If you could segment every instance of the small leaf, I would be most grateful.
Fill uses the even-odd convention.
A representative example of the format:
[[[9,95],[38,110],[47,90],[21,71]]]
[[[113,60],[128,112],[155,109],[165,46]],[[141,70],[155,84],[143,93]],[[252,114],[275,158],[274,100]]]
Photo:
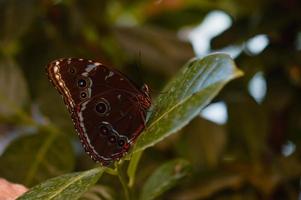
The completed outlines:
[[[102,174],[104,169],[102,167],[98,167],[84,172],[79,172],[67,174],[48,180],[32,188],[26,193],[17,200],[22,200],[41,199],[46,200],[50,199],[61,200],[70,199],[75,200],[81,197],[81,195],[85,192],[98,181]]]
[[[223,86],[231,80],[240,76],[243,74],[235,65],[232,59],[227,54],[212,54],[200,60],[198,59],[192,61],[185,65],[181,72],[171,81],[167,85],[163,92],[163,94],[159,96],[154,104],[153,111],[148,121],[146,130],[144,132],[138,139],[133,151],[134,152],[140,151],[157,143],[173,133],[174,133],[186,125],[196,116],[200,113],[201,109],[209,103],[217,94],[221,90]]]
[[[0,174],[7,179],[24,184],[28,186],[31,186],[49,178],[71,171],[74,165],[74,157],[71,145],[68,139],[63,135],[55,133],[42,132],[39,134],[24,136],[17,139],[7,148],[5,152],[0,158]]]
[[[150,200],[154,199],[166,191],[171,188],[181,179],[188,174],[189,170],[189,163],[184,160],[179,159],[171,161],[170,161],[164,164],[157,169],[149,178],[144,185],[142,191],[140,198],[142,200]]]

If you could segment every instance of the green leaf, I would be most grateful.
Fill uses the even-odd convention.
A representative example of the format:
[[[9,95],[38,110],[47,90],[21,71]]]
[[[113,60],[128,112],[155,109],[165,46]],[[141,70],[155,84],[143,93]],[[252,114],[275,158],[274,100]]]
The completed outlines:
[[[156,100],[154,104],[153,111],[148,121],[146,130],[144,132],[138,139],[133,151],[134,152],[140,151],[146,148],[154,145],[162,140],[166,137],[176,132],[187,124],[196,116],[200,113],[201,109],[205,107],[218,93],[226,83],[235,78],[240,77],[243,73],[235,65],[232,59],[227,54],[212,54],[200,60],[200,59],[193,60],[185,65],[181,72],[172,80],[167,85],[162,94]]]
[[[25,104],[28,100],[28,95],[27,84],[22,72],[14,61],[8,59],[1,62],[0,63],[0,116],[6,118],[11,116],[17,113]]]
[[[143,152],[141,151],[139,152],[137,152],[133,154],[131,158],[131,162],[130,162],[127,170],[127,174],[129,178],[129,184],[128,182],[129,187],[132,187],[134,184],[136,171],[141,157]]]
[[[80,198],[82,194],[88,190],[92,186],[96,183],[101,176],[104,170],[101,166],[84,172],[80,172],[72,173],[50,179],[32,188],[26,193],[17,200],[43,199],[44,200],[60,200],[70,199],[74,200]]]
[[[57,133],[42,132],[39,134],[35,134],[21,137],[15,140],[6,150],[0,158],[0,176],[16,182],[22,183],[28,186],[31,186],[49,178],[63,174],[72,170],[74,166],[74,154],[70,143],[67,137]]]
[[[170,161],[164,164],[157,169],[148,179],[144,185],[142,191],[140,198],[142,200],[150,200],[154,199],[166,191],[171,188],[181,179],[188,174],[190,166],[188,162],[184,160],[178,159],[176,160]]]

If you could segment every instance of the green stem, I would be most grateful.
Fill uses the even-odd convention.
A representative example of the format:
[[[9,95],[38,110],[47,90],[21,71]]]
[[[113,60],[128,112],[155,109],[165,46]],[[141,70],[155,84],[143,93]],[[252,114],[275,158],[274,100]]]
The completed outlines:
[[[120,165],[116,164],[116,167],[118,172],[118,176],[121,183],[124,191],[125,197],[126,200],[130,200],[129,188],[128,188],[126,179],[123,172],[122,171]]]
[[[132,154],[132,158],[131,159],[127,170],[127,174],[129,178],[128,187],[131,188],[133,187],[135,181],[135,177],[138,165],[143,152],[144,151],[138,151],[140,152],[136,152]]]
[[[109,168],[105,168],[105,172],[111,175],[117,176],[118,175],[118,171],[115,169]]]

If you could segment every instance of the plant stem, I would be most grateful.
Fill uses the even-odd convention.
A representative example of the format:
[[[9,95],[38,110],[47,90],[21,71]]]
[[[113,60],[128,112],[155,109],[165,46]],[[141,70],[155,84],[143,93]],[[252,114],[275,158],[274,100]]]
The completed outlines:
[[[120,165],[116,164],[116,167],[118,172],[118,176],[123,188],[125,197],[126,200],[130,200],[129,189],[127,185],[127,182],[125,177],[121,169]]]
[[[129,178],[128,185],[129,188],[132,188],[134,184],[135,180],[135,176],[139,162],[142,155],[143,151],[141,151],[133,153],[132,157],[130,161],[130,163],[127,170],[127,174]]]
[[[115,169],[109,168],[105,168],[105,172],[111,175],[117,176],[118,175],[118,171]]]

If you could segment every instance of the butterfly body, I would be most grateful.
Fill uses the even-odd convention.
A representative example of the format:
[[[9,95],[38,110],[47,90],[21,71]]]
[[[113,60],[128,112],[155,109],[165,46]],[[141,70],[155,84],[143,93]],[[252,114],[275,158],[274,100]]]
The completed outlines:
[[[151,100],[147,86],[145,85],[141,88],[137,87],[132,81],[119,71],[113,68],[105,66],[99,62],[83,59],[69,58],[52,61],[47,67],[47,73],[50,80],[62,96],[65,103],[70,113],[81,142],[85,150],[91,157],[95,161],[100,162],[104,165],[108,165],[114,161],[120,159],[129,149],[132,144],[143,130],[145,126],[146,113],[151,104]]]

